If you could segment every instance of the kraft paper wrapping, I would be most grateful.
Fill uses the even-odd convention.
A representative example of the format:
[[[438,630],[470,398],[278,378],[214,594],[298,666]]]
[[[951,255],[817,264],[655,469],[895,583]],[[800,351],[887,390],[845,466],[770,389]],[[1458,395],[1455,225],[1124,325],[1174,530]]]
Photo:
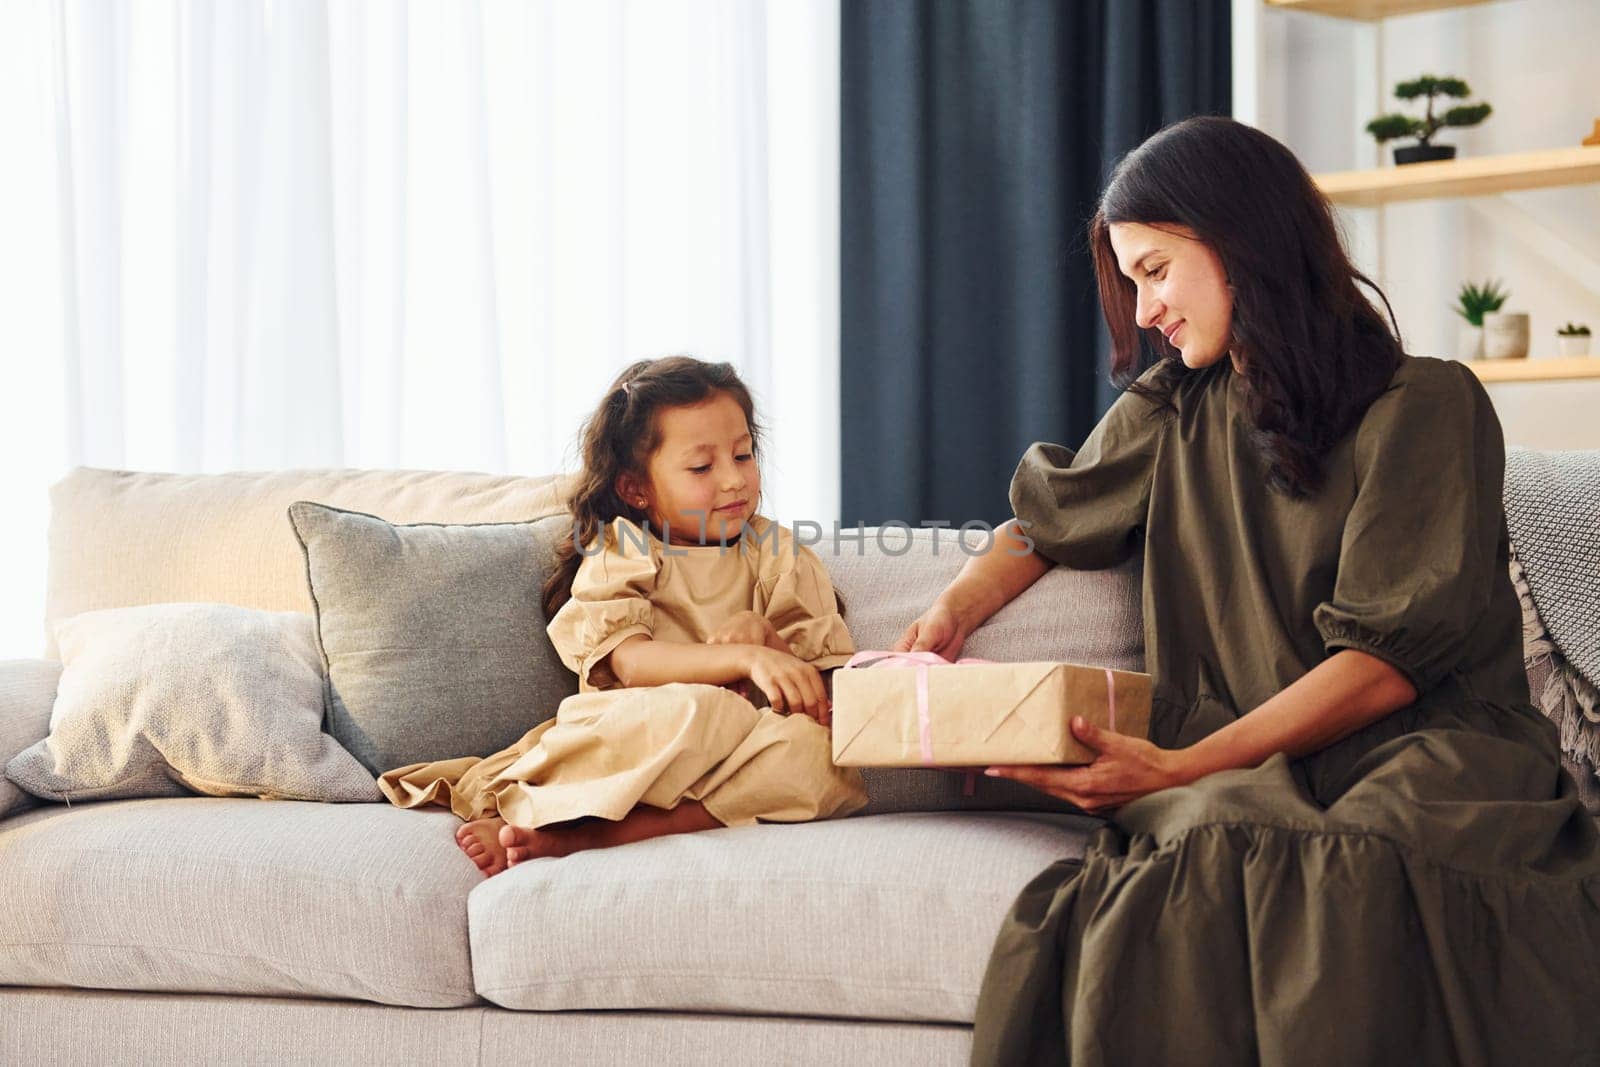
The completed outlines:
[[[967,767],[997,764],[1066,764],[1091,762],[1095,754],[1072,737],[1068,723],[1074,714],[1124,735],[1147,737],[1152,680],[1148,674],[1054,662],[925,664],[884,653],[878,665],[840,669],[833,674],[833,759],[837,766],[912,766]],[[925,679],[926,717],[919,712],[919,674]]]

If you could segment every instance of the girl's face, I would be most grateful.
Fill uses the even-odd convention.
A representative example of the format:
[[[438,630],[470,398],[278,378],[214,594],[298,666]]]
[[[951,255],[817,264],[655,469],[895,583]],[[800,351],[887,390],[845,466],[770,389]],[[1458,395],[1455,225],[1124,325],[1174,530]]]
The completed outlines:
[[[1159,228],[1141,223],[1112,223],[1108,233],[1121,272],[1133,281],[1137,294],[1135,322],[1140,329],[1159,328],[1172,346],[1178,349],[1185,366],[1196,369],[1209,366],[1228,354],[1232,341],[1232,297],[1222,263],[1214,251],[1188,228],[1174,225]],[[1235,370],[1242,369],[1235,355]]]
[[[742,407],[729,394],[719,392],[699,404],[661,409],[656,416],[661,442],[647,463],[648,486],[625,475],[618,488],[624,500],[637,506],[642,499],[655,528],[666,528],[673,544],[712,544],[735,541],[756,509],[760,491],[760,473],[752,451],[752,439]]]

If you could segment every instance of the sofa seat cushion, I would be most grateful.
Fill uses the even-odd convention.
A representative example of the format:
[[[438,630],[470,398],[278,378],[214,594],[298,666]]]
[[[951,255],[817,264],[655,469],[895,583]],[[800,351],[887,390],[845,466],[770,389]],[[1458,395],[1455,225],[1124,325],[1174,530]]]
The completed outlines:
[[[453,843],[457,820],[448,813],[412,812],[375,804],[345,805],[215,798],[165,798],[45,807],[0,823],[0,984],[156,991],[353,998],[418,1008],[474,1004],[467,932],[466,897],[484,879]]]
[[[1079,857],[1096,819],[1035,813],[901,813],[804,824],[727,828],[525,863],[485,881],[469,898],[473,966],[478,992],[493,1003],[516,1009],[656,1009],[970,1023],[993,939],[1020,889],[1059,858]]]

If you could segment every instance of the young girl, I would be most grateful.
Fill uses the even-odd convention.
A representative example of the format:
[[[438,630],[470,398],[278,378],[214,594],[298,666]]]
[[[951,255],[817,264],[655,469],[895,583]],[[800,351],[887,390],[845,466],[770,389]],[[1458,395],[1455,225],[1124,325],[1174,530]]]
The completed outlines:
[[[487,876],[520,862],[675,833],[767,821],[792,822],[849,815],[867,802],[858,771],[832,766],[828,691],[820,672],[842,665],[855,651],[821,560],[780,526],[759,515],[758,429],[749,392],[730,366],[674,357],[635,363],[622,373],[583,430],[583,473],[572,498],[573,536],[563,542],[543,600],[550,639],[581,685],[554,716],[496,755],[405,766],[382,775],[379,787],[399,807],[442,804],[466,821],[456,841]]]

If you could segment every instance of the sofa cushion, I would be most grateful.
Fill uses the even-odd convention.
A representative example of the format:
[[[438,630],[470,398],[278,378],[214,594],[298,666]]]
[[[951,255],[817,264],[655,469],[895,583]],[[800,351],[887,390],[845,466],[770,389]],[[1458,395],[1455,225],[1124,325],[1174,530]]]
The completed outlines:
[[[85,612],[62,622],[57,630],[64,662],[48,736],[4,764],[6,778],[36,796],[60,801],[188,795],[266,797],[324,801],[374,801],[381,798],[374,778],[322,728],[323,673],[311,616],[289,612],[267,612],[216,604],[163,604]]]
[[[545,632],[542,592],[558,540],[571,530],[565,515],[530,523],[399,525],[372,516],[300,501],[289,508],[291,523],[303,547],[316,610],[317,635],[326,669],[326,723],[329,731],[374,774],[412,764],[499,752],[553,714],[564,698],[577,692],[576,678],[561,662]]]
[[[384,805],[327,805],[304,802],[185,798],[103,802],[32,811],[0,823],[0,984],[347,998],[422,1008],[473,1004],[465,900],[483,877],[453,843],[457,820],[447,813],[406,812]]]
[[[1003,661],[1054,660],[1137,671],[1143,669],[1140,563],[1136,557],[1117,567],[1091,572],[1056,566],[971,635],[960,655]],[[830,531],[815,546],[845,602],[845,619],[858,649],[888,649],[954,578],[973,553],[986,547],[981,533],[971,532],[964,550],[953,530],[868,528],[861,540],[835,540]],[[863,768],[869,799],[865,814],[913,810],[976,809],[1072,810],[1068,804],[1009,780],[977,777],[969,783],[966,774],[944,770]]]
[[[909,813],[801,824],[728,828],[524,863],[485,881],[469,898],[473,969],[479,994],[503,1007],[523,1009],[659,1009],[969,1023],[994,936],[1022,886],[1055,860],[1079,856],[1095,819],[1024,813]]]
[[[53,661],[23,660],[0,661],[0,769],[17,754],[47,737],[58,680],[62,669],[61,664]],[[0,819],[37,805],[37,801],[0,774]]]
[[[564,483],[550,477],[530,478],[455,472],[320,470],[192,475],[113,471],[79,468],[52,487],[46,618],[49,657],[55,657],[54,623],[87,610],[174,601],[226,603],[265,610],[312,612],[303,559],[284,514],[289,504],[303,498],[376,514],[397,522],[493,522],[530,520],[561,511]]]

